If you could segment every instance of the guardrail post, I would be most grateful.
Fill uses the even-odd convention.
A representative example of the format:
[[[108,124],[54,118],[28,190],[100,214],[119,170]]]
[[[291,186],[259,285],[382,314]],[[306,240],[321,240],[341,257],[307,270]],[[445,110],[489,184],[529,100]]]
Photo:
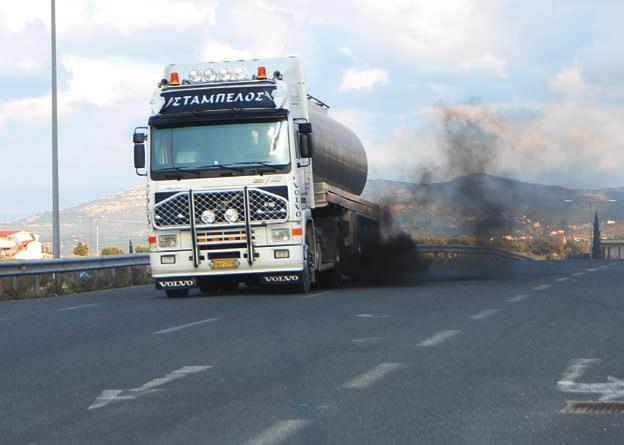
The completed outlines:
[[[11,278],[11,289],[15,292],[17,293],[18,289],[18,280],[16,275],[13,275]]]
[[[111,270],[111,279],[112,283],[111,283],[113,288],[116,287],[116,280],[117,276],[116,269],[114,268],[113,268],[109,270]]]
[[[133,268],[131,265],[128,269],[129,284],[132,285],[134,284],[133,275]]]
[[[36,274],[37,275],[33,275],[33,292],[35,296],[39,295],[40,291],[40,276]]]

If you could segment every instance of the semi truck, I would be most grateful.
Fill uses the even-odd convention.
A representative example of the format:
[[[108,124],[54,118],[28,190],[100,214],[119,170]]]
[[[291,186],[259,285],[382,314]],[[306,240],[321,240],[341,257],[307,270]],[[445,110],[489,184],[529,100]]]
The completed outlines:
[[[137,174],[147,177],[147,209],[151,271],[157,289],[163,289],[170,298],[187,296],[191,288],[198,287],[202,293],[235,291],[241,282],[250,285],[278,286],[306,294],[313,287],[337,287],[344,277],[356,275],[362,261],[375,245],[379,237],[378,206],[359,197],[367,180],[367,157],[361,142],[353,132],[329,116],[328,105],[308,94],[301,61],[295,57],[167,65],[151,100],[152,112],[147,125],[134,129],[134,164]]]

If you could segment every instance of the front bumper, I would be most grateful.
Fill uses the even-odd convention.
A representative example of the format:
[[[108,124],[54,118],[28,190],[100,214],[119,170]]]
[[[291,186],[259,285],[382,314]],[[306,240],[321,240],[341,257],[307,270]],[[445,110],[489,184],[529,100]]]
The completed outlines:
[[[197,267],[194,267],[192,250],[160,251],[150,253],[150,259],[152,275],[155,279],[162,278],[208,277],[246,275],[288,272],[301,272],[303,268],[303,247],[300,243],[295,245],[254,246],[255,257],[253,263],[249,265],[246,256],[246,249],[240,249],[239,267],[227,269],[215,269],[211,267],[211,262],[208,258],[208,251],[199,251],[204,258]],[[289,258],[275,259],[275,250],[289,250]],[[175,256],[175,264],[161,264],[161,256]]]

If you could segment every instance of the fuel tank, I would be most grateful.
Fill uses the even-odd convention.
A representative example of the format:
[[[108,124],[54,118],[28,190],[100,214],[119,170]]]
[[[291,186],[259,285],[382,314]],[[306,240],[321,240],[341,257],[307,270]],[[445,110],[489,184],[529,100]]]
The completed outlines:
[[[358,137],[348,128],[328,116],[310,109],[309,116],[312,127],[313,167],[314,182],[325,182],[359,196],[366,184],[368,167],[366,154]]]

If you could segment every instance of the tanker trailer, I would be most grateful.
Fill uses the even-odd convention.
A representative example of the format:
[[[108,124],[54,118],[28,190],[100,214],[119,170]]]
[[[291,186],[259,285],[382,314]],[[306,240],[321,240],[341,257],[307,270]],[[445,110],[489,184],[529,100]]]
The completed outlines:
[[[378,232],[378,206],[359,198],[367,178],[367,159],[362,145],[353,132],[329,117],[327,105],[308,95],[301,64],[297,58],[285,58],[167,65],[151,100],[152,112],[146,127],[136,127],[133,137],[135,170],[147,178],[147,210],[151,269],[157,288],[165,290],[168,297],[184,297],[193,288],[199,288],[200,292],[235,291],[240,283],[279,286],[300,292],[309,292],[312,285],[336,287],[344,275],[353,273],[357,257],[374,245]]]

